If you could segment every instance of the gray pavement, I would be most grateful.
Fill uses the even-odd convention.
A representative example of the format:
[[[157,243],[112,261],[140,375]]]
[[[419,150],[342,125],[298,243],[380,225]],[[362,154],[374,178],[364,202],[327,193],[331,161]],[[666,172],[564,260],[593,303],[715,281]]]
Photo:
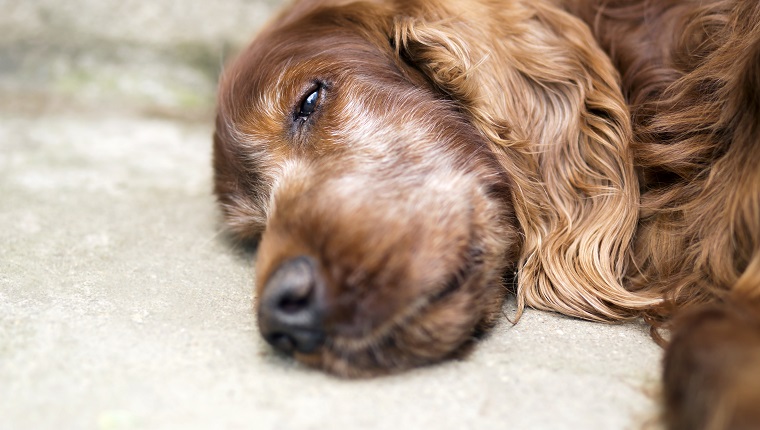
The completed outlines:
[[[305,368],[271,351],[257,335],[251,306],[253,282],[252,253],[230,245],[220,233],[219,217],[211,193],[210,143],[215,83],[223,61],[241,47],[273,12],[278,2],[245,0],[198,1],[0,0],[0,187],[0,429],[200,429],[211,428],[292,429],[635,429],[650,426],[657,416],[658,376],[661,353],[641,323],[605,326],[530,310],[515,327],[505,320],[467,358],[390,377],[353,381],[342,380]],[[505,314],[514,313],[514,303],[506,304]]]

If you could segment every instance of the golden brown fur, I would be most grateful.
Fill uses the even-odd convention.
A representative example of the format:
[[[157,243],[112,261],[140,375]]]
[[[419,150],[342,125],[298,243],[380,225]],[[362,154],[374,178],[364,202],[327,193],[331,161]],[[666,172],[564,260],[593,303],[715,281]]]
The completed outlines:
[[[307,327],[313,343],[295,349],[297,359],[341,375],[373,375],[420,365],[463,353],[475,335],[494,322],[506,292],[502,274],[515,283],[519,309],[529,306],[592,320],[615,321],[644,316],[656,327],[673,330],[665,365],[667,419],[671,428],[756,428],[760,420],[753,407],[760,398],[758,374],[760,331],[760,3],[740,0],[475,0],[467,2],[448,0],[378,1],[316,0],[297,2],[281,14],[226,71],[221,83],[214,153],[217,193],[230,230],[242,238],[261,238],[256,267],[259,321],[270,343],[283,341],[268,298],[282,283],[282,272],[296,259],[312,269],[305,287],[318,307]],[[319,96],[314,114],[302,115],[305,99],[311,93]]]
[[[623,75],[622,86],[630,104],[634,121],[634,152],[642,183],[641,217],[634,253],[635,267],[629,275],[631,289],[657,292],[668,300],[644,313],[656,325],[670,327],[673,335],[665,360],[665,384],[670,428],[688,429],[757,428],[760,423],[756,405],[760,404],[760,355],[760,166],[760,3],[749,1],[670,1],[654,2],[605,1],[594,4],[579,1],[573,8],[587,20]],[[684,314],[671,323],[671,318],[680,312]]]

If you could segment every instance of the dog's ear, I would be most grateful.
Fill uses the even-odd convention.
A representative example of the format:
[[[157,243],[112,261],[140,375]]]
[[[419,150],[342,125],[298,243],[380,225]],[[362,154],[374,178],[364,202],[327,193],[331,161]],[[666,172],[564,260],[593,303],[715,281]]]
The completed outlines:
[[[534,6],[514,4],[511,10],[492,10],[475,26],[456,20],[396,19],[392,37],[400,58],[423,73],[434,86],[461,105],[476,127],[489,138],[494,153],[513,180],[513,204],[524,235],[518,268],[518,301],[521,309],[525,305],[590,319],[617,320],[636,316],[636,309],[646,309],[658,300],[627,291],[622,283],[631,262],[632,242],[638,218],[638,184],[629,147],[632,134],[628,111],[619,88],[618,77],[609,60],[597,45],[585,24],[560,9],[544,4]]]
[[[229,136],[223,121],[217,116],[217,127],[213,135],[213,150],[212,161],[214,172],[214,192],[221,207],[227,230],[235,239],[247,244],[257,242],[266,222],[267,198],[268,194],[256,170],[243,164],[244,157],[239,148],[229,142]]]
[[[392,43],[395,47],[400,58],[419,70],[439,89],[459,101],[465,103],[469,102],[471,97],[476,95],[475,79],[468,79],[468,71],[472,70],[472,60],[465,35],[459,34],[443,23],[431,24],[427,22],[407,17],[397,17],[394,21],[393,27]]]

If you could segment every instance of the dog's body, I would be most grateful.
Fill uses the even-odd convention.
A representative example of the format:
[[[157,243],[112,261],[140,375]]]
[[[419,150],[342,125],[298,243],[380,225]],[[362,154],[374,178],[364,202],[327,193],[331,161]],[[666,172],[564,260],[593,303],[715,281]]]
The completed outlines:
[[[677,319],[666,359],[666,396],[672,428],[755,428],[760,422],[753,405],[760,399],[760,380],[739,374],[760,375],[760,71],[760,3],[738,0],[689,1],[565,0],[436,0],[390,1],[310,0],[295,3],[269,26],[226,72],[221,84],[214,152],[216,191],[231,231],[246,239],[261,236],[257,265],[258,314],[261,331],[270,342],[307,363],[343,375],[377,374],[432,362],[461,353],[497,317],[506,291],[502,276],[513,278],[519,304],[589,319],[612,321],[645,316],[657,327]]]

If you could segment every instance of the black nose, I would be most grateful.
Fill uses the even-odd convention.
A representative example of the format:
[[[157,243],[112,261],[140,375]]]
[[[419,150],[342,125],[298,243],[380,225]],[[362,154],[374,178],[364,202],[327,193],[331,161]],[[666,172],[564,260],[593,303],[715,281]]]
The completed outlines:
[[[314,352],[323,342],[325,335],[322,324],[324,305],[324,283],[319,275],[312,258],[302,256],[287,261],[281,264],[266,283],[260,302],[258,318],[260,330],[265,339],[275,347],[289,354],[295,350],[304,353]]]

